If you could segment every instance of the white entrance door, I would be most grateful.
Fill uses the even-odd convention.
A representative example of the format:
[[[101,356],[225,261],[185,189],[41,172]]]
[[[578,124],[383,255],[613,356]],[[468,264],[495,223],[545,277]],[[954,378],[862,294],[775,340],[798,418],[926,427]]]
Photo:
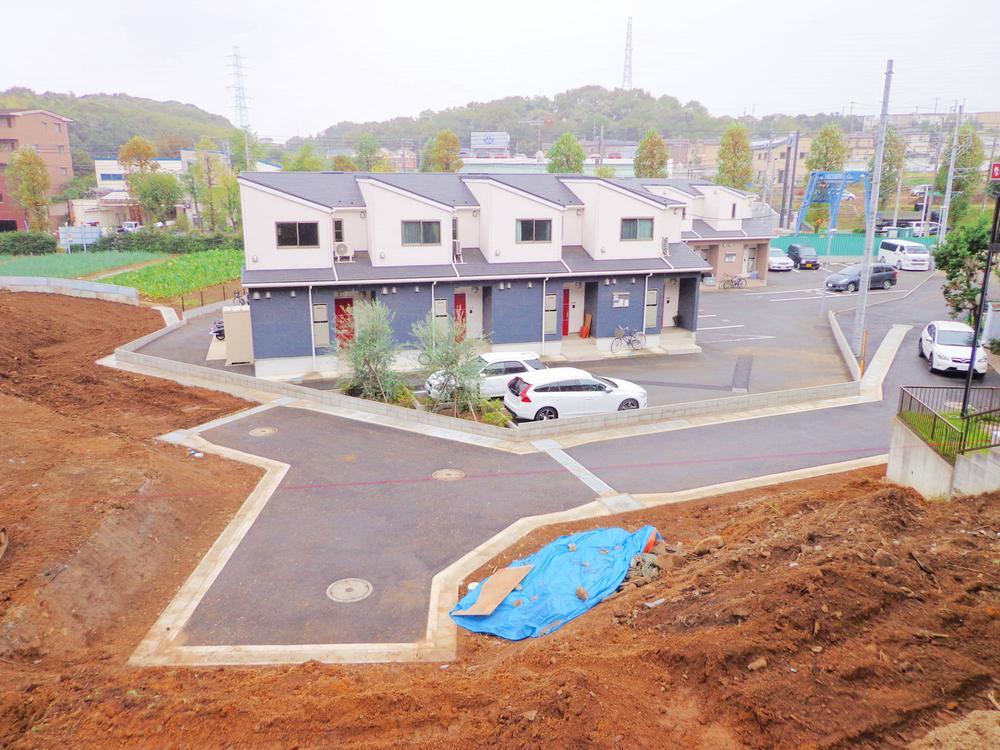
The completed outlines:
[[[749,276],[756,270],[757,264],[757,247],[755,246],[746,246],[744,252],[744,263],[743,274]]]

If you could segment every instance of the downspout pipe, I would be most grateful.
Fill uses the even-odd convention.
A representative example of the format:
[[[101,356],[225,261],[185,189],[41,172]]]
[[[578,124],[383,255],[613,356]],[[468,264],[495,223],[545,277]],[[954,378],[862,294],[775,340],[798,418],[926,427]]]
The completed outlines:
[[[546,286],[550,277],[546,276],[542,282],[542,295],[541,318],[541,338],[539,350],[539,356],[544,356],[545,334],[545,318]],[[558,300],[557,302],[557,310],[558,308]]]
[[[313,319],[313,285],[308,285],[308,315],[312,357],[312,371],[316,373],[317,369],[316,355],[315,348],[315,329]]]

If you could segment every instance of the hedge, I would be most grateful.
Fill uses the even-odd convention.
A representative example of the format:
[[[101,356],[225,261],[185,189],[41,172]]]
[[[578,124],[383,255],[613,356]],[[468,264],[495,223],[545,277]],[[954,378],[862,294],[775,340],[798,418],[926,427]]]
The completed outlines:
[[[11,232],[0,232],[0,255],[39,255],[55,253],[57,249],[57,241],[54,236],[41,232],[26,232],[15,231]]]
[[[175,254],[182,254],[224,248],[244,249],[242,235],[234,233],[215,233],[209,234],[179,233],[151,230],[142,230],[130,233],[121,233],[103,237],[90,247],[90,251],[116,251],[120,252],[131,251],[138,251]]]

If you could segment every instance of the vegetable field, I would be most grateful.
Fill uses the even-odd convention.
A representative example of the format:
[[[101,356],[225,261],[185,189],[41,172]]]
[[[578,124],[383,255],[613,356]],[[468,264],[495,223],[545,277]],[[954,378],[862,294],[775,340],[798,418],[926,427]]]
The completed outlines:
[[[0,276],[33,276],[63,278],[74,278],[84,276],[102,271],[169,257],[165,254],[139,251],[130,252],[97,252],[65,254],[61,253],[31,256],[18,256],[0,255]]]
[[[142,296],[154,299],[167,299],[238,278],[244,261],[243,251],[236,249],[220,249],[192,253],[174,257],[163,263],[115,275],[103,280],[107,283],[137,288]]]

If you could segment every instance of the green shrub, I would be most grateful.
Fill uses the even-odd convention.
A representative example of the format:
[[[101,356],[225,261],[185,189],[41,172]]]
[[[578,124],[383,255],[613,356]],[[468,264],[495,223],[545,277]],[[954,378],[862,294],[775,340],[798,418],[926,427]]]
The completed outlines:
[[[0,237],[0,255],[39,255],[55,253],[57,249],[57,242],[54,236],[41,232],[1,232]]]
[[[988,343],[987,347],[992,354],[1000,355],[1000,339],[993,339]]]
[[[101,238],[91,249],[95,251],[138,251],[180,254],[225,248],[243,249],[243,236],[236,233],[186,233],[149,229],[130,233],[120,233]]]

